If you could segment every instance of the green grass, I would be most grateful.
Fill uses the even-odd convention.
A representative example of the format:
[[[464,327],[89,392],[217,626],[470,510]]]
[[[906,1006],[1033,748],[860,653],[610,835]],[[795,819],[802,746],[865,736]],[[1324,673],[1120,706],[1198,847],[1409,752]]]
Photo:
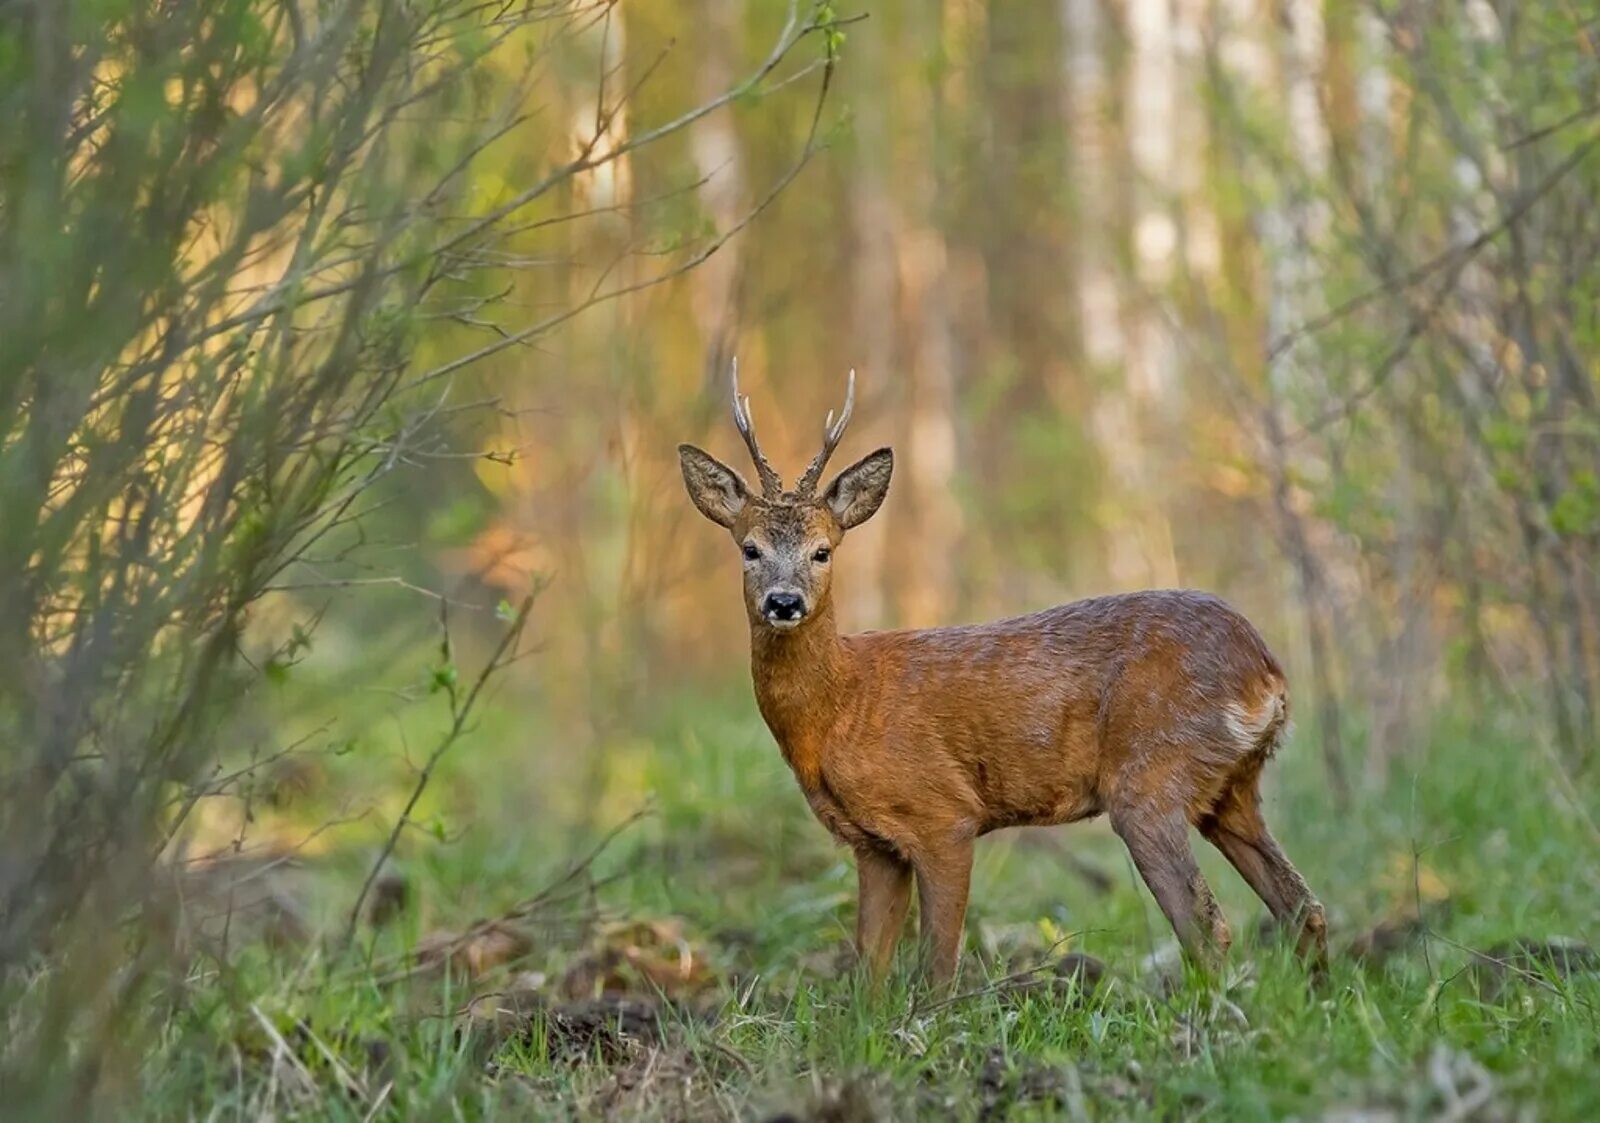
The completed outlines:
[[[409,840],[402,863],[413,901],[397,925],[362,936],[373,966],[327,958],[319,943],[290,950],[244,949],[221,971],[209,960],[164,990],[137,1079],[149,1117],[366,1119],[515,1117],[796,1118],[1317,1118],[1337,1109],[1386,1110],[1403,1117],[1508,1118],[1527,1108],[1544,1120],[1600,1118],[1600,978],[1548,976],[1483,994],[1470,952],[1520,937],[1596,940],[1600,926],[1600,841],[1577,807],[1598,805],[1591,789],[1554,794],[1548,765],[1510,730],[1449,729],[1347,814],[1335,811],[1303,735],[1269,773],[1268,814],[1277,834],[1332,913],[1336,945],[1427,902],[1428,934],[1378,962],[1336,954],[1328,980],[1314,988],[1287,950],[1254,934],[1262,909],[1231,869],[1197,839],[1203,865],[1239,935],[1225,978],[1153,983],[1144,961],[1169,949],[1171,934],[1103,824],[994,836],[980,844],[963,976],[953,1001],[918,990],[908,940],[894,981],[873,996],[843,964],[853,913],[854,870],[811,818],[745,693],[680,699],[654,730],[573,771],[514,736],[515,723],[493,715],[440,779],[434,805],[455,830],[448,843]],[[664,1039],[651,1045],[577,1040],[561,1021],[563,976],[605,940],[597,924],[672,918],[705,983],[664,1010]],[[381,983],[427,927],[461,927],[554,883],[604,826],[641,804],[651,812],[621,833],[570,886],[584,890],[529,917],[530,955],[475,982],[435,975]],[[476,993],[535,987],[532,970],[550,1007],[503,1035],[453,1016]],[[1022,989],[999,980],[1068,949],[1105,960],[1109,979],[1089,994],[1068,983]],[[363,855],[325,860],[316,887],[331,917],[348,906]],[[579,838],[557,795],[581,772],[601,821]],[[297,1060],[273,1062],[274,1030]],[[632,998],[654,998],[635,973]],[[1101,872],[1100,886],[1066,859]]]

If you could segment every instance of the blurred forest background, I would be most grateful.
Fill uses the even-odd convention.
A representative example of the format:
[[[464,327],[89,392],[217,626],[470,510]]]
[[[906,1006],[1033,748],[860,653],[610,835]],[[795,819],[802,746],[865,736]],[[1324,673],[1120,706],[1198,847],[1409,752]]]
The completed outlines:
[[[975,621],[1108,591],[1182,584],[1216,590],[1254,619],[1291,670],[1299,729],[1292,762],[1330,822],[1416,773],[1440,729],[1498,729],[1511,772],[1592,843],[1600,696],[1600,18],[1589,4],[1522,0],[886,0],[861,7],[729,0],[43,0],[0,10],[0,680],[6,786],[0,794],[0,960],[14,1013],[8,1064],[37,1077],[82,1059],[85,1027],[111,1025],[165,962],[94,917],[160,914],[148,869],[263,855],[344,862],[330,916],[380,888],[373,853],[446,868],[464,848],[477,864],[446,894],[468,911],[526,890],[529,854],[548,865],[663,793],[694,730],[740,725],[733,769],[782,772],[746,694],[747,641],[731,544],[700,521],[684,497],[674,447],[687,439],[736,462],[727,373],[735,355],[768,452],[786,475],[810,458],[851,367],[860,373],[852,445],[897,450],[889,505],[840,550],[841,622],[850,630]]]
[[[1600,681],[1600,512],[1594,251],[1594,18],[1571,5],[1164,2],[956,3],[875,7],[849,37],[830,105],[828,148],[757,224],[682,281],[621,299],[530,351],[508,351],[465,377],[506,414],[473,440],[484,458],[406,485],[440,579],[517,596],[539,574],[553,583],[535,615],[550,656],[528,670],[573,751],[602,755],[677,683],[740,675],[747,645],[726,542],[695,523],[671,463],[679,439],[737,449],[727,417],[729,359],[736,354],[774,454],[790,472],[809,458],[849,367],[861,371],[862,402],[852,441],[897,448],[894,502],[841,556],[847,627],[872,628],[978,620],[1106,590],[1190,584],[1220,590],[1264,626],[1293,666],[1301,704],[1338,792],[1381,780],[1450,696],[1516,708],[1577,768],[1594,749]],[[658,79],[680,99],[706,98],[756,59],[770,35],[763,7],[713,0],[702,8],[619,6],[586,46],[641,71],[674,39]],[[674,155],[702,178],[672,204],[679,221],[729,226],[791,159],[795,121],[766,103],[699,121]],[[535,306],[571,303],[593,267],[660,220],[646,202],[675,187],[661,160],[639,159],[590,187],[627,214],[527,246],[549,264],[517,279],[516,298]],[[515,156],[537,160],[584,135],[531,135]],[[527,178],[515,164],[487,173],[487,190]],[[584,106],[592,91],[578,84],[560,94]]]

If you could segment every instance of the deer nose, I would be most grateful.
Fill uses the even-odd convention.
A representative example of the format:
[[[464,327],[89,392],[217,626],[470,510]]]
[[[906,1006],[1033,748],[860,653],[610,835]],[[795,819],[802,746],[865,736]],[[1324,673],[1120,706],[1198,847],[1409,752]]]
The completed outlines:
[[[789,622],[798,621],[804,615],[805,603],[803,597],[798,594],[786,592],[771,592],[766,595],[763,602],[763,613],[770,620],[776,622]]]

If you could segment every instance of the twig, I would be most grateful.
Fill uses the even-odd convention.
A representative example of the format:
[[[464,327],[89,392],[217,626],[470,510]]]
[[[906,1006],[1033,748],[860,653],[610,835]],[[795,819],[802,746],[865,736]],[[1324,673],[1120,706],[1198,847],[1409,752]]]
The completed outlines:
[[[927,1006],[915,1004],[902,1021],[902,1025],[913,1017],[925,1016],[964,1002],[1002,992],[1014,985],[1054,969],[1056,965],[1048,959],[1058,949],[1068,942],[1091,931],[1086,929],[1063,935],[1042,952],[1044,958],[1040,963],[969,991],[951,996]]]
[[[571,883],[581,874],[590,869],[599,857],[619,836],[638,822],[653,813],[654,809],[652,805],[647,804],[631,814],[602,836],[586,855],[573,865],[561,877],[534,896],[515,906],[505,914],[506,918],[524,918],[554,898],[557,892]]]
[[[354,937],[367,898],[383,866],[391,856],[438,764],[445,754],[459,739],[486,684],[501,668],[522,634],[534,602],[534,594],[528,594],[523,600],[491,657],[485,664],[465,696],[457,702],[452,691],[452,723],[433,751],[418,776],[406,804],[372,866],[353,905],[342,941],[343,946],[348,947]]]
[[[543,335],[594,307],[662,284],[684,274],[706,261],[764,212],[799,174],[819,147],[817,140],[823,108],[831,85],[834,63],[831,59],[825,65],[806,140],[799,156],[773,184],[762,198],[736,221],[678,264],[643,279],[608,289],[595,288],[576,304],[414,376],[403,389],[411,390],[445,377],[535,337]]]
[[[1525,969],[1505,960],[1477,950],[1434,931],[1425,928],[1423,934],[1425,940],[1437,940],[1467,954],[1476,960],[1494,965],[1509,972],[1520,976],[1526,981],[1534,984],[1554,994],[1561,994],[1561,990],[1536,973]]]
[[[455,951],[466,944],[477,934],[494,924],[527,919],[539,911],[570,899],[574,894],[563,892],[581,875],[589,871],[604,851],[624,832],[654,811],[652,806],[647,805],[637,810],[606,833],[588,852],[557,879],[533,896],[525,899],[493,918],[481,918],[472,922],[464,932],[443,947],[441,958],[447,961]],[[428,968],[414,966],[379,975],[369,981],[377,985],[387,985],[411,977]],[[598,880],[591,879],[585,887],[586,893],[620,878],[619,874]]]
[[[363,1118],[363,1123],[371,1123],[387,1100],[393,1089],[395,1083],[391,1080],[385,1084],[374,1099],[367,1113]]]
[[[1508,151],[1534,143],[1595,115],[1600,111],[1600,103],[1588,103],[1550,124],[1533,129],[1500,145],[1502,151]]]
[[[275,1057],[283,1057],[287,1062],[288,1066],[303,1082],[302,1091],[309,1091],[316,1088],[316,1082],[302,1061],[288,1044],[277,1029],[255,1003],[251,1003],[250,1010],[272,1042]],[[274,1084],[276,1080],[277,1065],[273,1065],[272,1070]]]
[[[1472,257],[1522,220],[1535,205],[1600,146],[1600,134],[1595,134],[1579,145],[1542,180],[1529,190],[1496,222],[1465,243],[1453,246],[1402,275],[1374,286],[1287,331],[1271,343],[1266,356],[1269,364],[1279,359],[1302,339],[1325,329],[1390,293],[1410,288],[1443,269]]]
[[[296,1018],[296,1025],[308,1038],[327,1062],[341,1084],[350,1092],[362,1099],[367,1099],[369,1094],[364,1083],[314,1031],[304,1019]]]

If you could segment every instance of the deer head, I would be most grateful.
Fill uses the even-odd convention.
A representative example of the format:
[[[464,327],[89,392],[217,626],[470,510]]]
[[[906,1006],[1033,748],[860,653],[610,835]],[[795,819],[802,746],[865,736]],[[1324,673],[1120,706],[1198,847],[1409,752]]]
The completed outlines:
[[[820,495],[816,487],[853,413],[855,374],[850,372],[845,404],[836,421],[831,410],[824,425],[823,447],[789,492],[762,452],[754,431],[748,398],[739,394],[736,362],[732,374],[734,422],[752,457],[761,486],[758,496],[739,473],[692,444],[679,445],[680,462],[690,499],[705,517],[729,530],[742,556],[746,609],[753,626],[785,631],[800,627],[829,602],[833,554],[847,531],[866,521],[879,509],[886,495],[893,467],[893,451],[882,447],[839,473]]]

